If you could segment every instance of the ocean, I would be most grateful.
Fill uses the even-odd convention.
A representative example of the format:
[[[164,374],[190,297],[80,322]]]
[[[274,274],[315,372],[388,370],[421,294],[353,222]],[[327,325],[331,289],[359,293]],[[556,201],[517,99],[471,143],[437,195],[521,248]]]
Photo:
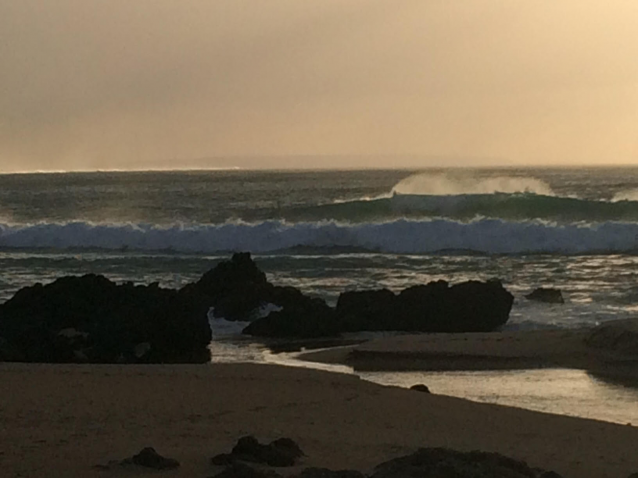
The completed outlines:
[[[453,282],[499,278],[516,297],[508,328],[577,327],[635,315],[638,305],[638,168],[518,169],[465,169],[334,171],[253,171],[115,172],[0,175],[0,301],[9,298],[20,287],[70,274],[99,273],[117,281],[158,282],[163,286],[177,287],[195,279],[234,251],[250,251],[274,283],[293,286],[333,304],[341,291],[385,287],[395,290],[440,278]],[[561,288],[567,303],[561,307],[529,302],[522,296],[538,286]]]
[[[333,171],[253,171],[115,172],[0,175],[0,301],[8,299],[20,288],[38,282],[49,282],[65,275],[100,273],[115,281],[178,287],[193,281],[235,251],[249,251],[274,284],[291,285],[334,304],[341,291],[387,287],[394,291],[440,278],[452,282],[499,278],[516,298],[506,329],[566,328],[590,326],[609,320],[634,316],[638,310],[638,168],[511,169],[464,169]],[[361,378],[396,387],[426,382],[434,392],[487,402],[624,423],[638,423],[638,389],[604,381],[582,371],[553,369],[532,371],[360,373]],[[259,344],[237,339],[241,326],[220,320],[213,323],[212,360],[267,362],[355,373],[349,368],[296,361],[292,354],[273,354]],[[551,305],[528,301],[523,295],[540,286],[560,288],[566,304]]]

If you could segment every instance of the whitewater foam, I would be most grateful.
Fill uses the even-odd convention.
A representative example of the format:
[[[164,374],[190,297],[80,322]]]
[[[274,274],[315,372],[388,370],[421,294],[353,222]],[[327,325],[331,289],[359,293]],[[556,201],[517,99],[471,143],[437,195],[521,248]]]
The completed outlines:
[[[0,248],[55,249],[86,249],[164,251],[191,253],[211,253],[235,251],[270,252],[288,250],[298,247],[353,249],[392,253],[432,253],[444,251],[470,251],[489,254],[562,253],[567,254],[632,252],[638,250],[638,223],[607,222],[596,224],[576,224],[562,225],[540,222],[513,222],[489,219],[477,220],[466,223],[441,219],[431,220],[411,220],[401,219],[388,222],[352,224],[327,221],[291,224],[281,221],[269,221],[258,223],[228,223],[220,225],[178,225],[163,227],[145,224],[95,224],[84,222],[58,223],[42,223],[34,225],[0,225]]]
[[[621,191],[615,194],[611,201],[615,202],[624,201],[638,201],[638,189],[631,189],[629,190]]]
[[[554,194],[550,186],[545,182],[535,178],[523,177],[513,177],[503,176],[487,178],[479,178],[465,174],[455,175],[449,173],[445,174],[420,173],[408,177],[396,184],[392,189],[393,193],[436,196],[447,195],[480,194],[505,193],[531,193],[549,196]]]

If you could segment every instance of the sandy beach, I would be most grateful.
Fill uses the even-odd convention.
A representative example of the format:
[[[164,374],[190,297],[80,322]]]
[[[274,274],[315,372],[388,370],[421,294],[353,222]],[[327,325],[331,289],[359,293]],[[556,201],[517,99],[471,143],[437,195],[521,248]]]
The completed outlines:
[[[264,442],[283,436],[295,439],[307,454],[298,468],[283,470],[286,474],[308,466],[357,469],[366,472],[381,461],[412,452],[421,446],[445,446],[460,450],[496,451],[572,478],[624,478],[638,470],[638,429],[630,426],[539,413],[373,384],[348,375],[270,365],[244,364],[126,366],[106,365],[46,365],[0,364],[0,378],[4,390],[0,398],[0,475],[8,477],[72,477],[153,475],[157,472],[113,470],[103,472],[94,466],[127,457],[150,445],[163,455],[178,459],[182,465],[177,471],[163,472],[163,476],[210,476],[219,471],[208,462],[216,454],[229,451],[238,438],[251,433]]]

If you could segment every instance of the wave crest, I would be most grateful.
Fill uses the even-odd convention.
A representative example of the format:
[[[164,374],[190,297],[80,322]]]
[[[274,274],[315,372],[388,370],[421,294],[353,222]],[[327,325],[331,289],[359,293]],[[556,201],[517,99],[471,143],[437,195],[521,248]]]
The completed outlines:
[[[571,254],[594,253],[622,253],[638,251],[638,224],[610,222],[593,225],[556,225],[537,222],[511,222],[500,220],[479,220],[468,223],[444,220],[408,220],[402,219],[389,222],[350,224],[323,222],[291,224],[279,221],[269,221],[258,223],[230,223],[219,225],[175,225],[166,227],[144,224],[97,224],[77,222],[63,224],[45,223],[30,225],[0,225],[0,248],[88,249],[156,251],[170,251],[190,253],[211,253],[243,250],[260,253],[306,248],[346,249],[374,251],[390,253],[434,253],[444,251],[471,251],[488,254],[555,253]]]
[[[394,186],[392,192],[400,194],[442,196],[449,195],[484,194],[503,193],[531,193],[548,196],[554,195],[550,186],[544,181],[534,178],[512,177],[504,176],[485,178],[478,178],[466,175],[419,173],[402,180]]]

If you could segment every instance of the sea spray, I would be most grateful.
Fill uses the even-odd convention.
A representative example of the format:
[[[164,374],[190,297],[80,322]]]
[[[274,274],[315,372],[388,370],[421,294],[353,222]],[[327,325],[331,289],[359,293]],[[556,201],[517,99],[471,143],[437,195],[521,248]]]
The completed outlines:
[[[485,194],[500,193],[531,193],[549,196],[554,194],[550,186],[544,181],[531,177],[517,177],[501,176],[486,178],[478,178],[473,175],[463,174],[419,173],[402,180],[393,187],[393,192],[400,194],[441,195]]]

